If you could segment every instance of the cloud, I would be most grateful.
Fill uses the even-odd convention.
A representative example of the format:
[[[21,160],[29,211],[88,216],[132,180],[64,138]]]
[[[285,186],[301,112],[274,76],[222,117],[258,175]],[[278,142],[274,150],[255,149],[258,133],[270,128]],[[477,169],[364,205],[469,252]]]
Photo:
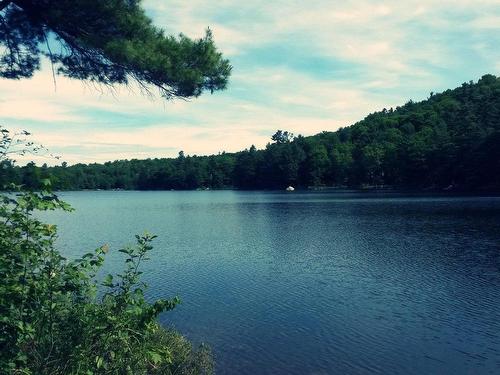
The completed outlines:
[[[48,67],[29,81],[0,81],[0,124],[31,129],[41,142],[70,162],[173,156],[181,149],[190,154],[205,154],[240,150],[253,144],[262,148],[277,128],[308,135],[349,125],[378,109],[400,105],[410,99],[421,100],[431,91],[438,92],[489,73],[500,73],[500,33],[494,33],[499,28],[500,10],[497,0],[413,0],[403,1],[348,0],[341,2],[314,0],[307,2],[292,0],[234,2],[229,0],[216,1],[146,0],[142,2],[154,22],[174,34],[182,32],[191,37],[201,37],[209,25],[213,31],[217,45],[230,58],[234,72],[227,91],[189,101],[164,102],[143,96],[136,86],[111,91],[58,77],[56,93]]]

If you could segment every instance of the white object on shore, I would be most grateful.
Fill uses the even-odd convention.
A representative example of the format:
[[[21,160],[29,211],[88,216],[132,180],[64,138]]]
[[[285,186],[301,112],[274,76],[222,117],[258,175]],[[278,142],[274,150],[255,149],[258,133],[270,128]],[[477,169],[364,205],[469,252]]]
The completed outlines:
[[[293,191],[296,189],[294,187],[290,186],[289,185],[286,189],[286,191]]]

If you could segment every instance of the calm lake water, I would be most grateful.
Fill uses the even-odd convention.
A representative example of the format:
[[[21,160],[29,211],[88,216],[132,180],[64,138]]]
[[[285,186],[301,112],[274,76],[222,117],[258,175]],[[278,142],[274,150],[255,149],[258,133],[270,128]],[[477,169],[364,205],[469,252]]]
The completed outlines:
[[[49,213],[49,220],[60,225],[59,249],[69,257],[76,257],[106,242],[116,249],[134,240],[133,235],[148,230],[158,235],[150,261],[144,265],[145,281],[150,283],[149,296],[153,298],[180,296],[183,302],[175,311],[161,315],[162,323],[176,328],[195,342],[207,342],[215,352],[218,374],[500,374],[500,198],[432,196],[428,197],[389,193],[325,192],[248,192],[226,191],[182,192],[103,192],[62,192],[62,197],[77,209],[74,213]],[[112,272],[120,269],[119,253],[111,251],[106,268]]]

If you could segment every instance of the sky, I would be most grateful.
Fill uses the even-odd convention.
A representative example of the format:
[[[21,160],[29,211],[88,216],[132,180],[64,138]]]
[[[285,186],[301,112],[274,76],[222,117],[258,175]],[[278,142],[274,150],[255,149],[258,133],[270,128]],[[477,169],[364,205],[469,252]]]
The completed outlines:
[[[37,163],[57,164],[64,160],[71,164],[81,162],[88,163],[137,158],[175,157],[181,149],[187,154],[205,155],[242,150],[253,145],[262,149],[277,129],[304,135],[310,135],[351,125],[372,112],[427,98],[430,92],[439,92],[479,78],[486,73],[500,75],[500,0],[408,0],[386,1],[358,0],[260,1],[143,0],[143,5],[156,24],[172,34],[182,33],[194,38],[203,36],[207,27],[212,29],[216,44],[234,66],[228,89],[187,101],[169,101],[147,97],[134,87],[120,87],[113,91],[58,76],[54,87],[49,63],[31,79],[16,81],[0,79],[0,125],[14,130],[25,129],[33,133],[33,139],[62,158],[58,160],[36,157]]]

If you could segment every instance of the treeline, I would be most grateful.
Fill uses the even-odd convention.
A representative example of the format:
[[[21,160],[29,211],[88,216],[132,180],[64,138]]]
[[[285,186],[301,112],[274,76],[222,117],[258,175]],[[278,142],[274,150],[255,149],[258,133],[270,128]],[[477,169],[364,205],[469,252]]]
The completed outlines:
[[[324,132],[311,137],[295,136],[285,131],[278,131],[264,150],[258,150],[253,146],[241,152],[206,156],[186,156],[181,152],[177,158],[114,161],[101,164],[77,164],[72,166],[38,167],[32,164],[21,167],[3,161],[0,183],[15,182],[36,189],[44,178],[51,178],[54,188],[62,190],[95,189],[137,189],[142,190],[216,188],[263,189],[282,189],[289,185],[297,187],[344,186],[352,187],[373,186],[387,186],[438,189],[500,189],[500,78],[486,74],[476,83],[464,83],[461,87],[438,94],[431,93],[429,99],[416,103],[411,101],[400,107],[387,109],[369,115],[362,121],[334,132]]]

